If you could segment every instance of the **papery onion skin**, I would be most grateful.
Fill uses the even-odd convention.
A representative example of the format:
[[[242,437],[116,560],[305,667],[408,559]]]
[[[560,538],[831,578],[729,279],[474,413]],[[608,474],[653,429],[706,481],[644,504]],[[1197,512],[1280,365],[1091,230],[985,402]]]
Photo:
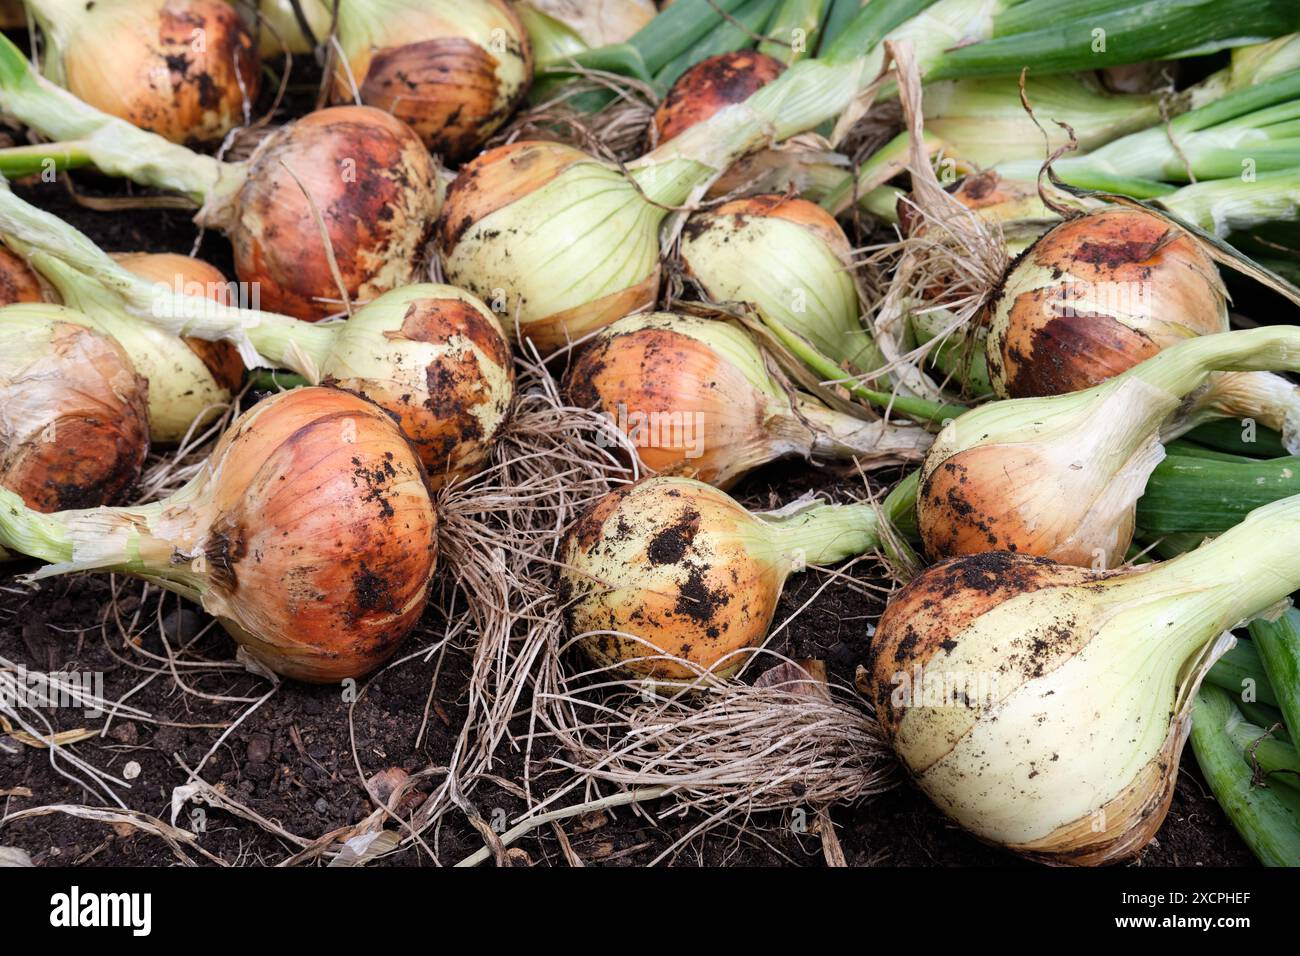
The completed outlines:
[[[706,58],[688,69],[675,81],[655,111],[654,126],[660,144],[673,139],[689,127],[705,120],[727,106],[743,102],[754,92],[783,73],[784,65],[775,58],[753,50],[743,50],[725,53]]]
[[[46,295],[39,277],[23,259],[5,247],[0,247],[0,306],[21,303],[31,303],[45,301]]]
[[[873,640],[869,675],[877,717],[907,770],[943,811],[978,836],[1048,864],[1092,865],[1117,861],[1138,852],[1158,830],[1172,798],[1181,749],[1189,726],[1185,715],[1175,715],[1181,660],[1162,661],[1156,678],[1133,689],[1120,681],[1125,694],[1099,685],[1098,670],[1124,650],[1112,645],[1165,637],[1161,634],[1117,634],[1125,606],[1142,607],[1138,596],[1108,598],[1108,588],[1138,578],[1142,572],[1100,572],[1059,565],[1045,559],[995,552],[951,559],[928,569],[892,598]]]
[[[32,508],[46,513],[73,508],[92,508],[119,500],[137,481],[149,449],[148,383],[137,373],[128,356],[112,338],[67,319],[71,311],[53,305],[17,306],[0,309],[0,484],[16,493]]]
[[[62,65],[64,82],[70,91],[91,105],[177,143],[200,144],[218,141],[237,125],[245,122],[245,104],[256,101],[260,83],[259,59],[251,34],[234,9],[222,0],[134,0],[124,3],[86,4],[84,16],[66,42]]]
[[[446,280],[473,293],[503,315],[510,338],[530,338],[544,354],[654,303],[660,279],[658,228],[662,215],[620,171],[566,145],[544,141],[521,141],[485,151],[463,167],[449,189],[436,237]]]
[[[590,634],[581,645],[594,662],[630,676],[664,680],[690,680],[697,671],[678,661],[650,659],[661,653],[687,661],[723,677],[735,672],[745,661],[744,649],[757,646],[766,636],[788,570],[769,558],[756,543],[755,518],[725,493],[702,483],[680,478],[650,478],[607,495],[573,527],[564,540],[558,591],[571,635],[605,631],[654,634],[653,644],[613,634]]]
[[[592,340],[566,374],[563,392],[570,402],[581,407],[597,407],[618,424],[620,411],[634,433],[636,426],[628,416],[646,416],[646,429],[658,421],[657,434],[628,434],[642,463],[658,473],[682,475],[726,489],[755,466],[798,448],[789,433],[789,399],[765,391],[736,364],[723,358],[710,346],[673,327],[703,323],[716,327],[715,336],[746,334],[715,320],[698,320],[662,314],[657,316],[635,316],[619,321]],[[784,415],[772,406],[778,401],[785,403]],[[811,432],[805,428],[802,437],[807,446]]]
[[[504,426],[512,406],[514,370],[510,345],[496,317],[476,297],[448,285],[420,284],[390,292],[370,303],[347,321],[322,368],[323,382],[362,394],[392,413],[423,462],[434,490],[476,472],[488,457],[494,440]]]
[[[657,12],[654,0],[568,0],[527,0],[528,4],[564,24],[580,37],[588,47],[594,48],[627,40],[653,19]]]
[[[368,107],[337,107],[316,111],[276,131],[263,142],[251,160],[249,173],[231,208],[219,211],[217,223],[233,241],[237,277],[259,291],[261,308],[312,321],[342,312],[341,293],[333,276],[311,203],[303,191],[305,185],[323,221],[348,295],[355,303],[410,283],[416,277],[420,255],[441,206],[442,191],[431,156],[408,126],[385,112]]]
[[[1152,214],[1129,208],[1110,208],[1064,222],[1043,235],[1012,266],[986,307],[989,330],[987,354],[991,380],[999,397],[1027,397],[1078,391],[1115,376],[1177,341],[1228,329],[1226,293],[1214,263],[1191,236]]]
[[[362,103],[388,111],[415,129],[431,151],[453,162],[468,158],[505,120],[526,91],[533,69],[530,43],[518,15],[506,0],[407,0],[378,8],[365,18],[345,10],[341,14],[338,36],[347,54],[347,71],[340,66],[334,73],[334,102],[354,102],[354,85]]]
[[[264,400],[235,422],[212,453],[210,499],[202,509],[210,522],[201,535],[209,585],[202,604],[257,659],[280,675],[313,682],[331,682],[368,673],[389,657],[421,617],[436,562],[436,517],[422,465],[385,411],[363,399],[333,388],[300,388]]]

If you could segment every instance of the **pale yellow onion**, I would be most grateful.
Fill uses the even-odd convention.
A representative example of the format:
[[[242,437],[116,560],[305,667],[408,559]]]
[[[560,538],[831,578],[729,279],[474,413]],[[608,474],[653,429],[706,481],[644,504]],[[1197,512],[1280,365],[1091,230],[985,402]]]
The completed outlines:
[[[260,85],[259,58],[250,33],[235,11],[221,0],[116,0],[91,4],[81,0],[34,0],[29,4],[50,43],[44,60],[47,75],[89,104],[180,144],[218,142],[233,128],[247,122]]]
[[[244,17],[254,35],[258,38],[260,55],[264,60],[282,56],[286,50],[294,55],[310,53],[315,47],[304,33],[293,8],[294,0],[228,0]],[[318,44],[324,42],[328,38],[333,20],[332,0],[296,0]]]
[[[926,550],[933,559],[1002,549],[1046,557],[1069,564],[1109,569],[1122,561],[1133,534],[1135,506],[1150,474],[1165,454],[1160,441],[1161,428],[1191,394],[1204,387],[1214,371],[1294,370],[1300,368],[1300,328],[1280,326],[1191,338],[1090,389],[1054,396],[993,402],[966,413],[943,427],[922,466],[917,502],[918,522]]]
[[[763,353],[744,330],[726,321],[665,313],[629,316],[606,327],[588,344],[564,376],[564,394],[572,404],[602,410],[633,447],[642,464],[659,473],[683,475],[726,489],[758,466],[791,455],[828,462],[852,460],[865,469],[918,460],[930,443],[928,433],[918,427],[863,420],[831,409],[809,395],[781,386],[769,371]]]
[[[505,120],[526,91],[533,70],[529,39],[515,11],[506,0],[369,0],[340,6],[337,33],[343,54],[333,76],[335,102],[361,102],[388,111],[409,124],[433,152],[451,160],[467,159]]]
[[[765,320],[772,320],[779,335],[791,330],[838,363],[867,372],[885,364],[869,332],[861,324],[858,292],[849,266],[851,250],[847,237],[832,217],[812,202],[778,195],[764,195],[735,200],[691,216],[682,231],[681,258],[687,272],[713,301],[750,303]]]
[[[653,0],[526,0],[527,4],[564,24],[576,33],[588,47],[592,48],[625,41],[653,19],[657,12]]]
[[[902,762],[919,785],[946,814],[977,836],[1046,863],[1099,865],[1131,857],[1153,837],[1164,818],[1174,789],[1193,696],[1207,667],[1227,645],[1220,635],[1265,610],[1300,585],[1300,566],[1293,540],[1300,529],[1300,497],[1265,506],[1211,543],[1168,562],[1117,572],[1090,571],[1003,552],[960,557],[929,568],[891,600],[873,640],[870,680],[878,717]]]

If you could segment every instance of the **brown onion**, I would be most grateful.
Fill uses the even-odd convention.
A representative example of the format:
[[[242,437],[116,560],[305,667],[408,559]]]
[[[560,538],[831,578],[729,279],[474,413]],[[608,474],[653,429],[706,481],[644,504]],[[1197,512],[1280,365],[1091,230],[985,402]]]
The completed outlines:
[[[743,102],[755,91],[773,80],[783,72],[785,66],[775,58],[753,50],[741,50],[708,57],[686,70],[673,84],[655,111],[654,127],[660,143],[673,139],[686,129],[712,116],[724,107]]]
[[[81,318],[64,306],[19,304],[0,308],[0,485],[17,493],[30,507],[46,513],[69,508],[91,508],[118,500],[136,483],[149,448],[148,384],[136,371],[126,353],[112,338],[84,326]]]
[[[4,247],[0,247],[0,305],[46,301],[46,295],[39,276],[23,259]]]
[[[232,6],[220,0],[116,0],[91,4],[81,0],[32,0],[31,7],[51,43],[46,68],[53,78],[90,105],[178,143],[207,143],[221,140],[234,126],[244,124],[260,85],[259,57],[250,32]]]

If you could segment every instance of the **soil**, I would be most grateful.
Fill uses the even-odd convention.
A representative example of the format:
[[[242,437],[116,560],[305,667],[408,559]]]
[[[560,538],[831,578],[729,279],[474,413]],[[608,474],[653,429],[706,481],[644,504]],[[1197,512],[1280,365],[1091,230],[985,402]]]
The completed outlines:
[[[170,821],[172,792],[212,749],[201,776],[282,830],[309,840],[362,819],[374,809],[363,780],[394,768],[410,773],[446,763],[464,712],[465,658],[454,650],[441,662],[416,657],[363,685],[355,707],[334,687],[285,683],[231,731],[227,726],[268,690],[268,683],[233,663],[236,646],[213,622],[178,598],[125,580],[87,574],[47,580],[35,591],[14,581],[34,563],[0,564],[0,658],[33,671],[63,669],[104,673],[104,695],[150,714],[151,720],[95,717],[67,708],[42,711],[54,730],[92,729],[98,734],[73,746],[76,755],[130,783],[113,788],[125,806]],[[917,790],[905,783],[887,794],[831,814],[849,864],[1015,866],[1021,861],[978,842],[947,822]],[[833,678],[849,684],[868,650],[872,624],[882,609],[881,581],[873,578],[869,561],[848,570],[862,587],[833,584],[785,631],[775,648],[793,657],[825,659]],[[177,859],[162,840],[122,824],[107,824],[56,813],[12,821],[0,829],[0,844],[23,847],[38,865],[173,865]],[[1168,818],[1136,865],[1251,865],[1253,860],[1207,791],[1188,753]],[[74,202],[63,183],[19,186],[20,196],[74,223],[108,251],[191,251],[197,232],[185,211],[150,209],[112,213],[93,211]],[[776,815],[752,819],[742,833],[719,829],[674,858],[678,865],[824,865],[820,839]],[[576,818],[563,825],[572,851],[589,864],[638,865],[653,859],[698,821],[688,818],[661,822],[623,810],[614,815]],[[43,751],[0,734],[0,817],[51,804],[106,806],[106,798],[66,778]],[[230,864],[275,864],[301,848],[292,841],[221,810],[203,807],[200,843],[205,850]],[[777,465],[752,476],[734,493],[754,508],[779,504],[814,486],[832,492],[860,488],[860,478],[799,465]],[[477,831],[456,815],[429,844],[441,863],[453,863],[483,846]],[[566,865],[556,832],[543,828],[516,843],[531,863]],[[158,665],[166,644],[193,642],[187,658],[228,663],[228,667],[174,675]],[[484,784],[475,794],[476,807],[485,819],[516,814],[524,805],[500,787]],[[792,577],[778,610],[779,621],[803,605],[822,581],[815,573]],[[232,260],[224,238],[209,232],[198,253],[230,274]],[[124,186],[80,172],[73,179],[82,194],[124,195]],[[432,646],[444,623],[432,610],[404,650]],[[428,864],[429,854],[414,848],[384,859],[386,865]],[[519,756],[509,752],[496,772],[508,779],[520,776]],[[291,100],[299,110],[314,97],[310,74]],[[192,802],[177,823],[191,831],[201,827]],[[117,623],[139,616],[128,643]],[[216,696],[246,698],[241,702],[212,700]]]

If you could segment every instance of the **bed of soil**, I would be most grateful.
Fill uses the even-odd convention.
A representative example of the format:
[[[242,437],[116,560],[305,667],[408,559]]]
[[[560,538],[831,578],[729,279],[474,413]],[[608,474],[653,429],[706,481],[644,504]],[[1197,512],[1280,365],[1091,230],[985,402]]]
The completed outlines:
[[[88,717],[81,710],[53,709],[44,712],[54,730],[92,729],[99,734],[72,747],[83,759],[117,776],[132,775],[129,786],[113,788],[126,807],[169,821],[172,794],[248,703],[213,701],[199,695],[258,698],[269,689],[266,681],[237,667],[203,671],[182,687],[148,657],[193,640],[188,658],[233,662],[236,646],[198,610],[177,598],[120,579],[83,575],[47,580],[36,590],[15,580],[34,563],[0,564],[0,657],[31,670],[102,671],[108,700],[124,698],[152,720]],[[374,809],[363,780],[395,767],[408,772],[446,763],[464,709],[465,659],[452,652],[435,674],[435,662],[415,658],[370,680],[354,707],[337,688],[287,683],[228,734],[203,767],[202,776],[278,827],[309,840],[362,819]],[[849,864],[1023,866],[1009,854],[981,844],[947,822],[917,790],[905,783],[886,794],[831,814]],[[39,865],[172,865],[178,860],[164,842],[137,829],[55,813],[7,823],[0,831],[0,845],[19,846]],[[850,569],[862,588],[833,583],[781,636],[775,648],[794,657],[825,659],[834,678],[848,684],[865,656],[882,599],[868,561]],[[1167,820],[1135,865],[1182,866],[1250,865],[1253,861],[1200,779],[1188,752]],[[191,251],[197,233],[185,211],[149,209],[112,213],[90,210],[75,201],[62,181],[19,186],[21,196],[75,224],[108,251]],[[776,815],[754,817],[743,832],[717,830],[674,857],[676,865],[824,865],[820,839]],[[663,821],[625,811],[566,820],[565,833],[573,852],[586,864],[637,865],[651,860],[697,822],[689,818]],[[103,806],[107,800],[64,777],[45,751],[0,735],[0,816],[51,804]],[[219,810],[205,809],[200,844],[210,853],[230,864],[274,864],[300,848],[260,826]],[[754,507],[782,503],[813,486],[833,493],[862,487],[855,475],[812,471],[804,465],[775,465],[749,478],[735,493]],[[483,845],[469,824],[454,818],[439,832],[435,852],[440,863],[455,862]],[[567,865],[554,830],[539,829],[516,844],[533,864]],[[473,796],[482,817],[513,816],[524,806],[500,788],[485,784]],[[811,573],[791,579],[778,611],[778,621],[804,604],[822,581]],[[208,233],[198,254],[230,273],[230,249],[221,236]],[[72,180],[82,194],[123,195],[124,186],[79,173]],[[432,610],[406,649],[432,644],[443,623]],[[429,854],[414,848],[384,859],[390,865],[429,864]],[[506,753],[496,772],[507,779],[520,773],[518,754]],[[309,104],[315,90],[306,80],[290,101]],[[139,613],[140,625],[124,637],[116,622]],[[193,827],[192,804],[186,806],[179,825]]]

